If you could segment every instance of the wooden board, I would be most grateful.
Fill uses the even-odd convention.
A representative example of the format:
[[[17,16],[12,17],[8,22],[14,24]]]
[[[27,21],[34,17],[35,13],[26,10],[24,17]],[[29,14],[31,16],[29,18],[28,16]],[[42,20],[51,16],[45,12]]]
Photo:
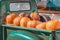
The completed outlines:
[[[51,13],[60,14],[60,11],[54,11],[46,10],[38,9],[38,12],[45,13]]]

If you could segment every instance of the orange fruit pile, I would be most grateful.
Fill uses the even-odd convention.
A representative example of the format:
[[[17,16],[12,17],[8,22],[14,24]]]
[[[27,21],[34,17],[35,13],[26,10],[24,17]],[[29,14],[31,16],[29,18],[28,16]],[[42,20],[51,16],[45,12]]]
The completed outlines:
[[[60,20],[52,20],[45,22],[41,22],[39,16],[36,12],[33,12],[29,14],[26,14],[23,12],[19,13],[18,15],[14,13],[12,13],[6,16],[6,24],[13,24],[14,26],[18,26],[30,28],[34,28],[47,30],[59,30],[60,28]]]

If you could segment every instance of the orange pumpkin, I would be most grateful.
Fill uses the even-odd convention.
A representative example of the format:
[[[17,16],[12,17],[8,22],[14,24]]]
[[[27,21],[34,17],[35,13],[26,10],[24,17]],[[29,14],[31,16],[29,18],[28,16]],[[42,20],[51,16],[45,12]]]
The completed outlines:
[[[39,29],[46,29],[46,22],[44,22],[42,23],[37,25],[36,28]]]
[[[55,20],[50,20],[52,21],[48,21],[46,24],[46,29],[49,30],[55,30],[56,29],[56,25],[57,25],[59,21]]]
[[[40,20],[39,15],[35,12],[34,12],[30,14],[31,19],[36,20]]]
[[[42,23],[42,22],[37,20],[37,25]]]
[[[27,23],[27,28],[35,28],[38,23],[39,25],[38,21],[34,20],[32,20]]]
[[[12,24],[12,19],[11,15],[8,15],[6,18],[6,23],[8,24]]]
[[[27,17],[31,19],[30,16],[30,14],[26,14],[25,17]]]
[[[6,18],[6,23],[9,24],[13,24],[13,21],[15,17],[16,19],[16,15],[14,14],[9,14],[11,15],[7,15]]]
[[[31,20],[27,17],[23,17],[20,22],[20,26],[22,27],[26,26],[25,27],[27,26],[27,22]]]
[[[13,13],[11,14],[12,18],[13,19],[17,17],[17,15]]]
[[[22,15],[21,17],[16,17],[13,21],[13,25],[15,26],[19,26],[20,24],[20,20],[22,19]]]
[[[56,26],[56,30],[59,30],[60,28],[60,21],[59,21]]]
[[[25,13],[24,12],[20,12],[19,15],[20,16],[25,16]]]

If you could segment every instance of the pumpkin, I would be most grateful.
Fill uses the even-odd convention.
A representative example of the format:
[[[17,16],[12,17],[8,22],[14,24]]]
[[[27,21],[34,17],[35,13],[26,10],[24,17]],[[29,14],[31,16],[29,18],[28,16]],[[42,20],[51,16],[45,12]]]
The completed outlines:
[[[14,14],[10,14],[6,16],[6,23],[9,24],[13,24],[13,21],[15,17],[16,19],[16,15]]]
[[[60,28],[60,21],[59,21],[56,26],[56,30],[59,30]]]
[[[37,23],[39,22],[35,20],[32,20],[27,23],[27,28],[35,28],[37,24],[39,24],[41,22]]]
[[[14,27],[15,26],[19,26],[20,24],[20,20],[22,19],[22,15],[21,17],[16,17],[13,22]]]
[[[20,12],[19,15],[19,16],[23,16],[24,18],[25,14],[24,12]]]
[[[30,14],[31,19],[36,20],[40,20],[39,15],[35,12],[34,12]]]
[[[17,15],[13,13],[9,15],[13,16],[12,17],[12,19],[16,18],[17,16]]]
[[[42,23],[42,22],[37,20],[37,25]]]
[[[8,24],[12,24],[12,19],[11,15],[8,15],[6,18],[6,23]]]
[[[30,14],[27,14],[24,16],[30,18],[31,21],[32,19],[31,20]]]
[[[36,28],[39,29],[46,29],[46,22],[44,22],[42,23],[37,25]]]
[[[55,20],[50,20],[52,21],[48,21],[46,24],[46,29],[49,30],[56,30],[56,25],[57,25],[59,21]]]
[[[20,22],[20,26],[22,27],[26,27],[27,26],[27,22],[31,20],[27,17],[23,17]]]

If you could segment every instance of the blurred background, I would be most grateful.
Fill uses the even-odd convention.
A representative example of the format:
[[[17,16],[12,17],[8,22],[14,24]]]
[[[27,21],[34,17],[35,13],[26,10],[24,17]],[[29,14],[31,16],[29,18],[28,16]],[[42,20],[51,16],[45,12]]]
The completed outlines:
[[[50,19],[60,19],[60,0],[37,0],[38,11],[40,15],[48,15],[52,18]]]

